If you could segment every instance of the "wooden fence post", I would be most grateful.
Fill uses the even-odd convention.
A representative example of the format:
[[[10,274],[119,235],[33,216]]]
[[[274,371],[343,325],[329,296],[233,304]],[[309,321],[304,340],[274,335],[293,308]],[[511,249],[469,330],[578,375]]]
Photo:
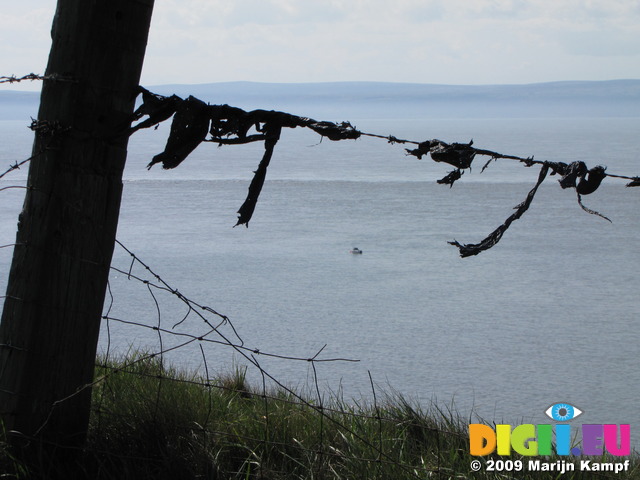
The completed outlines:
[[[130,123],[144,57],[154,0],[59,0],[52,28],[52,46],[44,81],[25,201],[20,218],[0,329],[0,407],[2,421],[12,443],[22,445],[34,439],[61,446],[76,446],[84,441],[89,420],[90,388],[82,388],[92,381],[102,311],[118,220],[128,137],[120,134]]]

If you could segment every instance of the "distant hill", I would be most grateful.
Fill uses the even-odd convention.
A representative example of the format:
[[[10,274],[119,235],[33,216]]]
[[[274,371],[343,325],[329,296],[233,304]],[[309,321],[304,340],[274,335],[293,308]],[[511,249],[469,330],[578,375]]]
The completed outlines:
[[[331,120],[354,118],[406,118],[515,117],[640,116],[640,80],[586,81],[540,83],[520,85],[450,85],[368,82],[285,83],[232,82],[190,85],[163,85],[149,87],[152,91],[166,95],[175,94],[184,97],[192,95],[213,104],[229,104],[248,109],[258,108],[283,110],[302,115],[321,117]],[[37,111],[38,93],[0,91],[0,119],[24,118],[24,111],[33,117]]]

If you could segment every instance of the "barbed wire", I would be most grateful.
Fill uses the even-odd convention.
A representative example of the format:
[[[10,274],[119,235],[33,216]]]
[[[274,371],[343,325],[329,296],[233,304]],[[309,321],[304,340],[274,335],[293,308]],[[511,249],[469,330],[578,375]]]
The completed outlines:
[[[0,83],[17,83],[28,80],[31,81],[39,80],[43,80],[46,78],[40,74],[31,73],[18,78],[16,75],[6,76],[0,76]]]
[[[145,290],[152,299],[158,318],[150,324],[116,317],[110,314],[116,300],[109,281],[109,297],[103,317],[110,333],[113,324],[129,325],[150,333],[142,338],[158,337],[159,349],[140,354],[114,366],[109,364],[107,357],[96,362],[96,367],[102,370],[95,380],[70,396],[56,401],[51,410],[89,388],[97,389],[92,411],[98,425],[105,424],[108,419],[120,418],[128,422],[133,422],[135,413],[125,413],[104,408],[104,396],[110,393],[113,377],[124,374],[158,381],[154,406],[157,415],[162,396],[163,383],[171,383],[197,386],[209,391],[210,402],[214,390],[250,397],[259,396],[264,406],[263,436],[259,437],[236,431],[231,432],[209,423],[208,419],[201,425],[171,424],[172,428],[185,431],[185,435],[192,435],[195,428],[206,439],[214,437],[234,443],[240,441],[262,445],[265,450],[272,448],[291,449],[314,456],[318,476],[322,476],[324,462],[349,460],[373,467],[378,478],[382,478],[384,465],[401,469],[407,477],[420,478],[431,475],[452,475],[457,471],[449,468],[439,454],[440,436],[456,438],[463,443],[468,440],[463,432],[432,426],[421,425],[422,430],[433,432],[436,437],[431,447],[436,449],[435,463],[409,464],[386,451],[383,439],[383,425],[398,425],[398,418],[386,415],[380,407],[373,378],[368,371],[373,401],[372,414],[363,414],[326,404],[319,386],[317,367],[321,363],[341,361],[353,362],[353,359],[319,357],[325,347],[308,357],[299,357],[268,352],[246,346],[235,325],[232,332],[239,342],[233,344],[220,328],[233,325],[229,317],[202,303],[194,300],[173,286],[120,241],[115,245],[132,259],[126,268],[112,265],[111,270],[125,280]],[[272,402],[280,402],[311,410],[320,418],[318,446],[308,446],[299,441],[289,442],[271,438],[269,432],[277,412],[272,409]],[[239,352],[262,377],[261,388],[240,388],[223,383],[210,377],[207,356],[202,348],[203,344],[219,346]],[[261,356],[296,362],[308,362],[312,369],[312,383],[316,399],[307,399],[284,384],[265,368],[257,358]],[[177,378],[162,367],[164,355],[190,348],[197,344],[202,356],[205,373],[204,377]],[[198,334],[173,331],[176,327],[184,323],[188,314],[177,322],[167,320],[153,291],[162,292],[184,305],[200,319],[207,330]],[[374,454],[369,456],[347,453],[334,446],[326,431],[325,422],[359,442]],[[378,426],[374,439],[366,439],[350,425],[350,417],[373,421]],[[153,458],[106,450],[96,450],[95,454],[152,462]],[[134,368],[159,358],[161,367],[158,371]],[[271,380],[290,396],[269,392],[267,380]],[[255,458],[258,470],[264,468],[273,473],[273,466],[264,466],[262,458]],[[165,339],[171,337],[179,340],[175,345],[166,345]],[[239,470],[224,472],[231,475],[247,472]],[[166,322],[173,325],[171,329],[163,327]],[[235,421],[229,418],[230,425]]]
[[[161,335],[186,339],[171,347],[163,347],[160,340],[160,350],[141,355],[125,364],[114,368],[98,362],[98,366],[111,370],[111,372],[100,376],[85,388],[104,384],[107,392],[108,377],[120,373],[131,373],[131,367],[154,358],[160,358],[172,351],[183,349],[197,342],[201,346],[206,343],[230,348],[241,355],[251,366],[255,367],[263,379],[262,388],[258,393],[265,406],[265,437],[256,439],[234,433],[232,437],[246,440],[259,441],[271,446],[286,446],[290,448],[291,444],[272,441],[268,439],[269,401],[285,402],[293,405],[310,409],[318,415],[321,423],[320,432],[319,449],[306,448],[301,443],[293,448],[319,455],[319,469],[322,462],[322,456],[345,456],[324,448],[326,440],[323,436],[323,422],[328,422],[377,452],[377,458],[363,458],[353,457],[352,460],[364,462],[391,464],[403,469],[405,473],[416,478],[422,478],[414,473],[416,465],[406,465],[399,462],[381,449],[381,444],[377,447],[345,423],[334,418],[333,414],[353,416],[351,412],[325,406],[320,389],[316,364],[331,362],[354,362],[358,360],[338,358],[319,358],[325,346],[309,357],[299,357],[271,353],[233,343],[220,330],[222,324],[214,326],[210,320],[203,318],[206,325],[213,328],[202,334],[193,334],[173,331],[156,325],[148,325],[135,321],[121,319],[106,315],[102,318],[107,321],[107,325],[113,322],[135,326]],[[313,384],[316,394],[316,402],[311,401],[279,380],[262,365],[257,356],[271,357],[284,360],[309,363],[313,371]],[[147,289],[151,297],[153,288],[169,293],[177,300],[186,304],[191,308],[204,306],[170,287],[168,282],[148,268],[147,264],[141,260],[119,241],[118,245],[134,258],[136,265],[140,265],[151,277],[160,282],[157,286],[146,278],[133,274],[131,267],[128,271],[115,267],[111,268],[115,272],[126,275],[127,280],[135,282]],[[231,387],[214,383],[207,374],[204,379],[192,380],[177,379],[169,376],[133,371],[134,375],[146,376],[157,380],[189,384],[253,396],[255,392],[249,389],[241,390]],[[268,379],[289,395],[289,399],[283,399],[282,394],[269,394],[266,381]],[[390,423],[397,422],[397,419],[376,416],[354,415],[360,418],[366,418],[381,422]],[[203,308],[210,315],[225,319],[222,325],[230,325],[230,319],[207,307]],[[203,428],[209,434],[232,435],[226,432]],[[207,359],[203,352],[205,372],[209,370]],[[459,437],[461,432],[443,432]],[[207,338],[211,335],[217,335],[219,339]],[[164,323],[161,314],[158,324]],[[241,339],[234,326],[234,333]],[[198,316],[202,318],[204,314],[198,312]],[[154,298],[154,305],[159,305]],[[107,310],[112,308],[111,302]]]
[[[158,358],[163,372],[163,359],[168,353],[184,349],[195,344],[210,344],[232,349],[258,370],[263,379],[263,388],[259,395],[264,401],[268,419],[268,406],[267,401],[285,401],[293,405],[310,409],[320,416],[321,422],[328,421],[369,447],[374,448],[365,438],[342,422],[333,418],[331,414],[348,415],[352,413],[324,405],[319,386],[316,365],[329,362],[357,362],[357,359],[320,357],[326,345],[309,357],[301,357],[279,354],[247,347],[229,317],[204,304],[191,299],[174,287],[121,242],[116,240],[116,245],[132,258],[127,269],[112,265],[111,270],[127,280],[142,286],[153,300],[157,316],[157,322],[149,325],[139,321],[123,319],[110,315],[115,301],[110,280],[108,288],[109,297],[102,320],[106,321],[107,341],[107,352],[111,349],[111,323],[116,323],[144,329],[157,337],[159,349],[136,357],[115,368],[97,361],[96,366],[107,371],[91,382],[86,384],[67,397],[56,400],[52,405],[50,414],[60,405],[88,389],[103,385],[103,393],[108,391],[109,378],[122,372],[159,380],[156,399],[156,409],[159,404],[161,396],[162,382],[175,382],[237,392],[237,389],[215,383],[208,375],[203,380],[191,380],[177,379],[167,374],[147,374],[133,371],[131,367]],[[310,363],[314,373],[313,380],[318,403],[311,401],[286,385],[265,369],[258,360],[259,356],[289,361]],[[162,326],[165,322],[164,315],[154,291],[168,293],[173,298],[187,306],[188,312],[169,329]],[[386,453],[379,450],[376,458],[352,458],[364,462],[381,462],[402,468],[409,475],[419,477],[413,473],[415,466],[402,464]],[[172,331],[178,326],[183,324],[191,314],[200,319],[208,329],[199,334]],[[321,456],[345,456],[323,448],[325,441],[321,435],[320,449],[307,448],[300,444],[293,447]],[[284,400],[281,395],[268,393],[266,379],[271,381],[291,397]],[[118,413],[100,410],[101,400],[97,399],[94,414],[112,416]],[[220,329],[225,326],[229,326],[238,342],[234,342]],[[176,338],[180,341],[174,345],[164,345],[166,337]],[[266,438],[261,440],[270,445],[286,445]],[[206,433],[220,435],[225,432],[202,428]],[[207,357],[202,351],[205,369],[208,373]],[[46,427],[48,417],[33,436]],[[391,418],[386,419],[375,417],[377,421],[394,422]],[[253,395],[252,390],[238,392]],[[238,438],[249,438],[233,434]],[[213,334],[218,338],[210,338]]]
[[[131,250],[118,240],[115,245],[131,258],[127,267],[112,265],[110,270],[128,281],[141,286],[152,300],[157,320],[151,324],[116,317],[110,313],[117,299],[113,294],[112,279],[108,285],[108,299],[102,319],[106,322],[107,352],[111,351],[111,332],[113,324],[128,325],[151,333],[141,338],[152,338],[155,334],[159,348],[127,360],[116,367],[99,360],[95,364],[104,372],[69,396],[56,400],[52,405],[50,414],[59,406],[87,389],[100,388],[93,409],[94,415],[106,418],[126,415],[101,408],[112,377],[121,374],[152,378],[159,382],[156,392],[155,409],[160,403],[163,382],[194,385],[207,389],[221,390],[246,395],[258,395],[264,403],[265,423],[264,438],[257,438],[236,433],[231,433],[205,425],[199,430],[207,435],[225,436],[248,441],[259,441],[266,447],[292,448],[318,457],[317,466],[319,476],[326,458],[345,459],[375,465],[379,470],[381,465],[392,465],[400,469],[409,477],[422,478],[416,471],[437,473],[445,470],[406,464],[384,451],[380,435],[374,444],[337,417],[364,419],[379,422],[379,432],[383,423],[392,425],[397,424],[398,419],[381,415],[376,403],[375,415],[362,414],[325,404],[320,388],[317,367],[328,362],[357,362],[357,359],[323,357],[324,345],[312,355],[304,357],[275,353],[255,347],[248,347],[229,317],[206,305],[190,298],[157,273]],[[311,410],[320,419],[320,440],[317,448],[308,447],[300,443],[287,443],[271,439],[269,435],[270,402],[276,401]],[[205,344],[232,349],[258,371],[262,379],[262,390],[240,389],[219,383],[210,377],[207,357],[201,346]],[[279,360],[308,363],[313,372],[312,381],[316,399],[310,399],[289,387],[261,364],[259,357],[274,358]],[[201,352],[206,375],[202,378],[190,379],[181,379],[164,372],[164,357],[171,352],[181,351],[197,344]],[[329,438],[325,436],[325,422],[357,441],[376,454],[371,457],[349,455],[332,449]],[[168,322],[155,292],[164,293],[187,307],[187,313],[170,322],[173,326],[169,328],[162,326]],[[191,333],[173,330],[185,322],[191,316],[199,319],[206,328],[205,332]],[[161,367],[158,372],[148,373],[138,371],[133,367],[158,358]],[[464,440],[464,435],[456,430],[450,432],[431,426],[432,431]],[[279,393],[269,393],[267,380],[289,396],[285,398]],[[48,424],[48,418],[35,433],[34,437]],[[168,337],[179,340],[174,344],[165,341]],[[231,328],[231,336],[221,330],[225,327]],[[372,389],[375,397],[375,387],[370,376]],[[194,428],[186,425],[181,427],[187,430]]]
[[[60,134],[69,130],[69,128],[61,126],[59,122],[51,122],[44,120],[37,120],[32,118],[28,128],[46,140],[43,147],[41,147],[39,151],[34,153],[29,157],[20,161],[16,161],[7,168],[4,172],[0,174],[0,179],[12,172],[19,169],[23,166],[44,153],[53,146],[53,143],[58,140]]]
[[[16,162],[8,167],[7,170],[0,174],[0,179],[12,171],[20,169],[20,167],[31,161],[36,155],[32,156],[19,162]]]
[[[405,152],[420,159],[427,154],[436,162],[448,164],[456,168],[436,183],[452,186],[466,171],[470,171],[474,160],[478,156],[490,157],[483,167],[482,172],[494,161],[500,159],[515,160],[529,167],[538,164],[541,168],[537,182],[529,192],[525,200],[515,207],[516,212],[480,242],[462,244],[455,240],[448,243],[457,247],[461,257],[474,256],[496,245],[513,222],[518,219],[528,210],[539,187],[549,173],[560,176],[559,184],[563,189],[572,188],[576,191],[578,204],[586,212],[611,221],[608,217],[583,205],[582,196],[594,193],[606,177],[629,180],[627,187],[640,186],[640,177],[606,173],[606,168],[600,165],[590,168],[582,161],[576,161],[569,164],[557,161],[537,160],[532,157],[522,157],[473,147],[473,141],[466,143],[449,143],[436,139],[421,141],[401,139],[395,136],[374,134],[360,131],[348,122],[340,123],[321,121],[277,111],[259,110],[248,111],[227,105],[210,105],[192,96],[183,99],[175,95],[169,97],[156,94],[140,86],[142,103],[134,114],[134,120],[139,122],[129,129],[129,135],[143,128],[155,127],[172,117],[171,128],[164,151],[154,156],[147,168],[161,163],[164,169],[173,169],[180,165],[201,142],[211,142],[220,145],[236,145],[263,141],[265,151],[252,180],[245,200],[238,211],[237,225],[249,225],[265,182],[268,167],[283,128],[309,128],[320,135],[334,141],[353,140],[365,136],[383,139],[392,144],[412,144],[418,147],[413,149],[407,148]]]
[[[323,403],[319,385],[316,367],[316,363],[337,362],[357,362],[357,359],[331,358],[318,358],[327,345],[321,348],[313,355],[309,357],[298,357],[264,352],[257,348],[244,347],[244,343],[228,317],[220,314],[214,310],[188,298],[183,294],[170,287],[168,282],[151,270],[149,266],[118,241],[117,244],[133,257],[136,263],[140,265],[163,285],[158,288],[168,292],[182,302],[186,303],[191,310],[195,306],[223,319],[223,324],[231,326],[236,337],[242,342],[238,345],[231,342],[227,336],[220,331],[220,325],[214,327],[202,314],[198,314],[211,329],[203,335],[196,335],[172,332],[157,326],[150,326],[134,322],[126,322],[144,328],[148,328],[161,334],[175,335],[187,339],[179,348],[197,341],[203,343],[213,343],[231,348],[257,369],[263,380],[263,390],[260,396],[267,397],[266,383],[263,379],[269,379],[281,389],[296,399],[297,404],[314,410],[320,415],[321,427],[321,444],[323,444],[322,437],[322,425],[325,420],[335,424],[339,428],[349,433],[363,442],[368,443],[367,440],[347,426],[338,422],[328,415]],[[286,385],[265,369],[257,359],[257,356],[271,357],[285,360],[306,362],[310,364],[313,371],[313,384],[316,391],[318,404],[311,403],[297,392]],[[128,279],[138,281],[148,288],[151,294],[152,285],[148,280],[129,274]],[[151,353],[149,358],[154,358],[169,351],[168,349],[159,353]],[[217,335],[222,340],[213,340],[206,337],[211,334]],[[384,452],[379,451],[380,458],[390,460]],[[115,269],[120,273],[124,273],[121,269]],[[111,320],[110,316],[102,319]],[[154,302],[157,307],[157,302],[154,297]]]
[[[19,83],[25,81],[45,81],[43,80],[59,81],[77,83],[77,80],[66,76],[57,74],[43,75],[32,73],[17,77],[16,75],[4,76],[0,76],[0,84],[7,83],[11,84],[15,83]]]
[[[410,465],[386,452],[383,437],[383,424],[397,424],[398,419],[386,415],[379,403],[372,375],[368,372],[373,401],[372,414],[360,413],[335,406],[325,400],[321,390],[317,367],[330,362],[358,362],[356,358],[322,357],[326,344],[309,356],[288,355],[247,346],[238,328],[228,316],[205,304],[192,299],[175,287],[120,241],[116,239],[116,247],[130,258],[126,266],[111,265],[110,270],[134,286],[143,289],[151,300],[154,321],[150,323],[124,318],[111,313],[118,299],[112,288],[113,279],[108,282],[108,297],[102,318],[106,327],[106,357],[95,362],[101,374],[69,396],[55,401],[51,410],[87,389],[99,390],[92,410],[100,426],[101,419],[128,415],[102,408],[115,376],[125,374],[158,380],[154,403],[157,416],[164,382],[198,386],[209,392],[209,411],[202,426],[179,425],[189,432],[196,428],[205,435],[259,443],[267,450],[269,446],[290,448],[316,456],[317,475],[322,478],[322,468],[327,458],[341,459],[346,456],[353,460],[374,466],[380,477],[382,465],[394,465],[410,477],[421,478],[422,474],[449,474],[453,471],[444,466],[438,453],[435,464]],[[524,201],[530,203],[536,190],[549,171],[563,175],[562,179],[573,188],[587,190],[593,188],[599,175],[630,180],[629,186],[637,186],[640,178],[609,174],[589,169],[585,172],[578,166],[542,161],[473,148],[471,144],[447,144],[438,140],[419,142],[360,132],[346,122],[335,124],[274,112],[257,111],[249,112],[226,106],[211,110],[208,105],[206,110],[216,112],[215,135],[207,141],[228,145],[258,141],[271,142],[261,163],[268,163],[282,127],[298,127],[309,128],[332,140],[355,138],[360,135],[380,138],[392,143],[418,145],[415,150],[407,150],[407,154],[419,157],[428,153],[434,160],[451,164],[459,170],[470,169],[474,155],[483,155],[491,157],[488,163],[500,159],[518,160],[527,166],[541,165],[539,181]],[[260,397],[263,401],[264,419],[261,437],[226,431],[209,424],[213,390]],[[319,417],[319,440],[317,448],[307,447],[300,442],[284,443],[269,437],[276,416],[271,403],[278,401],[307,409]],[[242,358],[261,378],[261,388],[239,388],[211,378],[204,345],[230,350]],[[113,325],[135,327],[146,338],[156,338],[158,347],[114,366],[109,364],[111,349],[111,332]],[[275,359],[289,362],[306,362],[310,367],[314,398],[307,398],[287,385],[263,365],[261,359]],[[204,375],[191,378],[175,378],[164,366],[164,357],[171,352],[182,351],[195,346],[199,349],[204,369]],[[330,444],[329,426],[355,439],[375,455],[367,457],[341,452]],[[340,416],[375,421],[378,428],[373,440],[367,439]],[[57,138],[69,129],[35,120],[32,124],[36,133]],[[166,314],[159,300],[158,294],[168,294],[170,299],[186,307],[186,313],[175,316]],[[421,426],[437,434],[466,441],[464,433],[435,426]],[[130,133],[155,124],[157,109],[143,113],[149,117],[134,127]],[[194,317],[199,321],[200,334],[175,330]],[[42,151],[26,159],[15,163],[1,174],[0,179],[41,155]],[[153,373],[134,368],[158,358],[161,368]],[[168,141],[163,158],[154,157],[153,163],[175,162],[179,157],[172,156]],[[32,188],[20,185],[9,185],[0,191]],[[289,396],[268,391],[270,383]],[[0,248],[27,247],[23,244],[8,244]],[[516,219],[527,209],[523,207],[510,218]],[[257,134],[246,135],[253,125]],[[181,126],[172,127],[174,138]],[[206,132],[211,133],[214,126],[211,122]],[[265,164],[260,181],[264,181]],[[193,115],[192,110],[181,115]],[[154,96],[162,102],[165,97]],[[170,115],[178,115],[178,108]],[[436,447],[439,453],[440,445],[438,440]]]
[[[359,138],[365,136],[382,139],[391,144],[410,144],[418,146],[414,149],[406,148],[405,152],[420,159],[427,154],[435,162],[448,164],[456,168],[436,182],[452,187],[472,165],[476,156],[490,157],[482,168],[481,173],[493,162],[501,159],[518,161],[528,167],[539,165],[541,169],[537,182],[529,192],[525,200],[515,207],[516,211],[479,243],[460,243],[456,239],[447,243],[457,247],[462,257],[476,255],[496,245],[513,222],[518,219],[528,210],[539,187],[548,174],[560,176],[559,184],[563,189],[572,188],[576,191],[577,201],[582,210],[611,222],[608,217],[584,205],[582,196],[594,193],[606,177],[627,180],[627,187],[640,187],[640,176],[607,173],[606,168],[600,165],[590,168],[582,161],[576,161],[569,164],[557,161],[537,160],[532,156],[525,157],[473,147],[473,141],[466,143],[447,143],[437,139],[418,141],[360,131],[347,122],[340,123],[320,121],[283,112],[262,110],[247,111],[227,105],[210,105],[192,96],[183,99],[175,95],[169,97],[153,93],[143,87],[139,87],[143,102],[134,114],[135,125],[119,134],[131,135],[141,129],[155,127],[172,117],[171,129],[164,151],[154,156],[147,168],[160,162],[165,170],[178,167],[201,142],[211,142],[220,145],[236,145],[264,141],[265,152],[249,186],[247,197],[238,211],[239,216],[236,225],[248,226],[256,207],[276,145],[280,137],[282,128],[309,128],[320,135],[334,141]],[[54,138],[66,129],[58,124],[52,124],[44,120],[32,120],[31,129]],[[9,167],[0,178],[32,159],[32,157]],[[256,133],[249,133],[253,127]]]

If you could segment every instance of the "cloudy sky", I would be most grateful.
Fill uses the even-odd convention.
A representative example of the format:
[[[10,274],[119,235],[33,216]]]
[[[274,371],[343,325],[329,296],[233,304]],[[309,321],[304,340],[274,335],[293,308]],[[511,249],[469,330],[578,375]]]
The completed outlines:
[[[640,77],[640,0],[156,0],[142,82],[145,86],[169,83],[201,83],[243,80],[276,82],[354,81],[358,80],[458,84],[502,84],[568,80],[598,80]],[[0,13],[0,75],[43,73],[50,45],[49,31],[56,0],[22,0],[18,2],[5,2]]]

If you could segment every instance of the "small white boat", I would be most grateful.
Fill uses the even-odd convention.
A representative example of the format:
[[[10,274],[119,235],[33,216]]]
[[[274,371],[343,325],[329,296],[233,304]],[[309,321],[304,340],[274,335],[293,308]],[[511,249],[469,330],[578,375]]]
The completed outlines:
[[[352,254],[361,254],[364,252],[355,246],[350,252]]]

